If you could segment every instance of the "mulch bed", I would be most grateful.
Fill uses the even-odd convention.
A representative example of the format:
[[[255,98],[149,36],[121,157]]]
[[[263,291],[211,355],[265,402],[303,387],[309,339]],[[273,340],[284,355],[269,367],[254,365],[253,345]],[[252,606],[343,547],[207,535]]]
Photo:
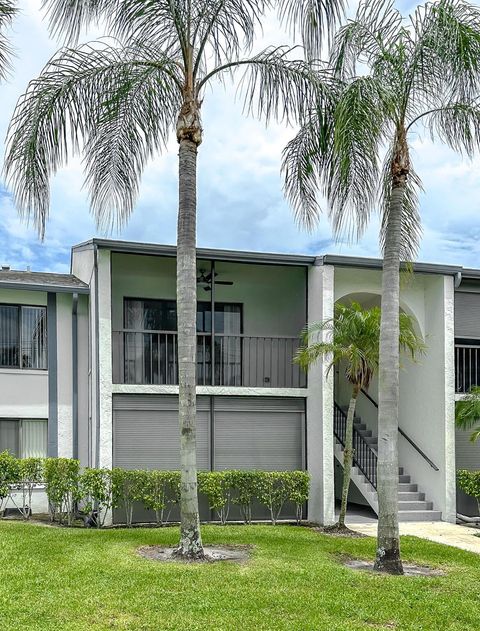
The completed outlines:
[[[366,535],[350,529],[347,527],[341,527],[337,524],[333,525],[313,528],[313,530],[322,534],[330,535],[338,537],[355,538],[365,538],[368,536]]]
[[[226,561],[239,563],[243,563],[249,560],[251,552],[253,546],[247,545],[242,545],[232,546],[228,545],[218,546],[204,546],[205,558],[201,559],[184,559],[175,555],[176,548],[166,548],[155,544],[150,546],[143,546],[137,549],[138,554],[150,560],[162,562],[202,563],[212,563],[222,561]]]
[[[446,573],[442,570],[437,568],[432,568],[427,566],[423,566],[412,564],[404,564],[403,565],[404,572],[403,576],[437,577],[441,576],[445,576]],[[375,571],[372,562],[363,560],[353,559],[343,559],[343,563],[347,568],[363,571],[368,571],[380,575],[390,575],[384,573]]]

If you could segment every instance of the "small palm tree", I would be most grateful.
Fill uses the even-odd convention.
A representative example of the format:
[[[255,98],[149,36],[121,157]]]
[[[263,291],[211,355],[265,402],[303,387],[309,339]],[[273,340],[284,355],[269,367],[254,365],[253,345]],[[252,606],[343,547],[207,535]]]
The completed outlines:
[[[0,79],[5,79],[7,75],[10,64],[10,60],[12,53],[10,44],[5,34],[5,30],[9,28],[15,15],[17,14],[18,10],[16,6],[16,3],[11,0],[0,0]]]
[[[380,208],[382,221],[381,240],[383,259],[379,377],[378,534],[375,569],[402,574],[398,521],[398,484],[399,324],[400,262],[412,260],[416,254],[421,232],[417,195],[421,184],[411,161],[410,141],[423,124],[431,137],[470,157],[480,146],[480,8],[463,0],[439,0],[417,8],[407,23],[395,8],[393,0],[362,0],[354,19],[339,29],[332,46],[330,63],[337,80],[337,94],[329,109],[318,109],[287,147],[283,158],[287,194],[299,215],[315,221],[320,211],[316,195],[319,190],[327,197],[335,233],[357,237],[362,234],[374,210]]]
[[[357,398],[362,389],[368,389],[372,378],[378,369],[381,311],[379,307],[365,309],[355,302],[347,305],[336,303],[333,318],[314,324],[306,330],[303,336],[304,345],[300,348],[294,360],[306,369],[321,358],[326,356],[328,363],[327,373],[334,367],[345,363],[345,376],[352,387],[352,391],[348,409],[344,450],[344,467],[341,507],[338,523],[339,528],[344,529],[353,457],[353,427]],[[400,350],[409,352],[413,360],[418,352],[424,350],[424,344],[415,332],[413,319],[408,315],[400,311],[399,320],[400,324],[399,341]]]
[[[312,60],[318,56],[324,35],[342,12],[343,0],[142,0],[46,0],[52,32],[64,36],[69,45],[51,59],[38,79],[33,80],[18,103],[9,130],[6,170],[19,212],[34,219],[42,236],[49,209],[49,179],[73,153],[83,152],[91,209],[101,227],[122,226],[133,211],[146,161],[163,149],[174,132],[179,145],[179,200],[177,242],[177,270],[179,409],[181,463],[181,521],[179,554],[194,558],[204,556],[199,523],[196,471],[196,195],[197,152],[203,137],[201,112],[204,96],[213,82],[235,81],[245,100],[245,110],[268,121],[274,119],[288,123],[300,122],[328,90]],[[292,57],[296,52],[287,47],[268,48],[254,55],[251,48],[268,10],[276,8],[280,19],[294,33],[302,34],[307,60]],[[101,20],[111,38],[75,47],[81,29]],[[234,129],[225,142],[226,147],[236,140]]]
[[[472,386],[467,394],[460,400],[456,402],[455,413],[456,426],[464,430],[473,430],[470,436],[471,442],[476,442],[480,436],[480,386]]]

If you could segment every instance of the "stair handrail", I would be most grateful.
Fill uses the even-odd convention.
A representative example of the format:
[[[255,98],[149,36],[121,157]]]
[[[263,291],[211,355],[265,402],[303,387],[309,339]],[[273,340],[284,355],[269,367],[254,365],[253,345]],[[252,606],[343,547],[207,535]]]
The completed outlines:
[[[355,427],[353,429],[353,443],[354,447],[353,454],[353,462],[358,468],[375,490],[377,486],[377,462],[378,458],[376,453],[372,448],[365,440]],[[340,406],[334,401],[334,409],[342,418],[345,424],[345,430],[347,416]],[[334,435],[343,447],[345,446],[343,437],[337,432],[334,418]]]
[[[439,468],[411,438],[398,426],[398,433],[403,436],[411,445],[422,457],[435,471],[439,471]],[[378,403],[373,399],[369,393],[362,388],[361,391],[364,396],[378,409]]]

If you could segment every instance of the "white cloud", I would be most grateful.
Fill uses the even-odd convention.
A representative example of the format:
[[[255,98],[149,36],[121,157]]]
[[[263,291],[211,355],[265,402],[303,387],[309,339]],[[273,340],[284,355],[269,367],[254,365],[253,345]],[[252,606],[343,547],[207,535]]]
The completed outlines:
[[[207,92],[203,108],[205,138],[199,152],[198,194],[199,206],[198,242],[204,246],[322,253],[326,251],[369,256],[378,255],[378,221],[374,218],[360,244],[332,243],[330,225],[323,218],[315,234],[309,235],[297,228],[282,194],[279,171],[281,151],[295,131],[279,124],[266,125],[242,115],[242,102],[235,98],[235,90],[227,84],[225,88],[219,85]],[[480,248],[477,244],[480,233],[480,159],[469,164],[447,149],[424,138],[416,138],[413,144],[415,166],[423,180],[426,191],[420,201],[425,230],[420,259],[480,265]],[[68,268],[70,245],[96,235],[95,222],[89,213],[86,193],[82,188],[83,178],[81,161],[76,159],[58,173],[52,183],[51,212],[45,243],[38,243],[35,229],[20,222],[8,196],[0,199],[0,239],[3,261],[14,266],[64,270]],[[165,154],[155,159],[145,170],[138,206],[127,227],[116,237],[170,243],[175,242],[177,194],[177,146],[173,138]],[[14,71],[10,80],[1,86],[0,135],[4,136],[15,102],[31,78],[35,77],[59,45],[50,39],[40,7],[42,0],[26,0],[15,23],[13,38],[17,53]],[[268,44],[278,45],[287,41],[276,19],[265,20],[263,37],[256,43],[256,50]],[[411,9],[412,3],[404,1],[400,9]]]

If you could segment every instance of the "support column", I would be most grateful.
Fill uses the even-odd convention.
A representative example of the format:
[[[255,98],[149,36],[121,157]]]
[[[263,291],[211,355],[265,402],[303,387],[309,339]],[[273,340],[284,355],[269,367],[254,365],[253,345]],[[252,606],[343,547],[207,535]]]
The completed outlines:
[[[48,416],[47,439],[47,451],[48,457],[58,457],[58,369],[57,346],[57,298],[55,293],[48,292],[47,297],[47,348],[48,358],[47,362],[48,370]]]
[[[310,521],[326,525],[334,523],[334,449],[333,426],[333,371],[327,376],[327,361],[320,360],[309,370],[308,381],[307,414],[307,468],[311,477],[311,488],[308,506],[308,517]],[[308,284],[308,325],[333,317],[334,297],[334,267],[322,265],[321,260],[309,269]]]

